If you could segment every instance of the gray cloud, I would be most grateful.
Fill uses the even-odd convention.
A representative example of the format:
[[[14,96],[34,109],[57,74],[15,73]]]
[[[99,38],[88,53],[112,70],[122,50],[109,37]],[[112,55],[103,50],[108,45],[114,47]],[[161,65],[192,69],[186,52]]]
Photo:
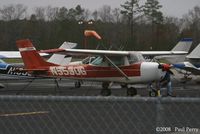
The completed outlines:
[[[122,4],[127,0],[33,0],[1,0],[1,5],[14,4],[18,4],[18,3],[26,5],[29,9],[33,9],[33,7],[43,6],[47,6],[50,5],[53,7],[60,7],[64,6],[68,8],[74,7],[79,4],[84,8],[89,8],[87,9],[93,10],[98,9],[104,5],[109,5],[113,8],[116,7],[120,7],[120,4]],[[162,6],[163,4],[162,12],[163,10],[164,14],[171,16],[180,17],[184,14],[188,12],[188,10],[193,8],[193,7],[197,5],[200,6],[200,0],[159,0],[161,4]]]

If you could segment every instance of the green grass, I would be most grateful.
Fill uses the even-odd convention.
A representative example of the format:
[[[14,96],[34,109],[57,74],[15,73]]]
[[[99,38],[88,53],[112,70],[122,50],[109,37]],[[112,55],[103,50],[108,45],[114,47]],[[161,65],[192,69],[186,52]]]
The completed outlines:
[[[15,59],[2,59],[7,63],[23,63],[22,59],[18,59],[14,58]]]

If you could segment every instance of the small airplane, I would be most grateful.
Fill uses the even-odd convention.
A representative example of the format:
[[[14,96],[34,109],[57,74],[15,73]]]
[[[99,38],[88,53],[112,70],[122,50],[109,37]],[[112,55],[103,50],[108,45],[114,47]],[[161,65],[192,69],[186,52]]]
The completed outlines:
[[[134,84],[144,83],[148,83],[154,81],[159,81],[163,78],[166,73],[170,68],[168,64],[160,64],[156,62],[146,62],[142,55],[142,54],[146,53],[139,52],[119,51],[95,50],[71,49],[55,49],[47,50],[56,53],[67,55],[93,55],[97,56],[92,62],[88,64],[76,65],[60,65],[48,62],[43,59],[36,50],[29,39],[25,39],[16,41],[17,46],[21,54],[25,67],[26,68],[22,70],[28,71],[32,76],[41,77],[64,78],[70,79],[79,80],[97,81],[102,82],[102,87],[101,94],[106,96],[111,94],[111,90],[109,88],[113,83],[117,83],[127,85],[127,95],[132,96],[137,94],[137,90],[133,87],[128,87]],[[185,54],[185,51],[168,52],[160,52],[160,54]],[[151,53],[154,55],[156,53]]]
[[[192,39],[190,38],[184,38],[180,40],[171,51],[133,51],[139,53],[140,53],[144,56],[146,61],[152,61],[152,59],[158,62],[159,61],[161,60],[171,64],[172,63],[179,61],[184,61],[185,58],[192,44]],[[89,56],[80,61],[74,61],[69,63],[69,65],[77,65],[88,64],[92,62],[96,57],[93,55],[91,56]],[[51,49],[47,50],[41,50],[41,52],[46,53],[52,53],[60,51],[61,50],[55,49]],[[76,81],[75,84],[75,88],[80,88],[83,83],[83,81]],[[80,53],[76,52],[75,53],[75,54],[72,52],[71,54],[73,55],[77,55]],[[76,49],[74,50],[66,50],[70,52],[72,51],[80,51]],[[85,51],[87,52],[89,50],[79,50],[81,51]],[[132,53],[131,51],[130,53]],[[64,53],[63,55],[65,55]]]
[[[176,68],[181,70],[185,70],[186,72],[186,76],[184,77],[186,77],[192,73],[192,74],[196,75],[200,75],[200,43],[190,54],[186,56],[187,60],[187,61],[174,64],[172,65]],[[189,72],[191,73],[188,73]]]

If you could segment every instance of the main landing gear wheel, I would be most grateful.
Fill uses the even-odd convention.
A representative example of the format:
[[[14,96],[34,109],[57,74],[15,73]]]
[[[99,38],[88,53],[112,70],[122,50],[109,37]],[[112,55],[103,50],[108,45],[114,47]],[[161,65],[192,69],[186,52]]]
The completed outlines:
[[[103,88],[100,93],[102,96],[110,96],[111,94],[111,89],[109,89],[109,84],[111,83],[105,82],[102,83],[102,88]]]
[[[127,96],[133,96],[137,95],[137,89],[133,87],[129,87],[131,88],[127,88]]]
[[[77,81],[75,83],[75,88],[80,88],[81,86],[81,82]]]
[[[158,96],[158,91],[154,90],[150,90],[152,91],[149,91],[149,95],[150,97],[154,97]]]

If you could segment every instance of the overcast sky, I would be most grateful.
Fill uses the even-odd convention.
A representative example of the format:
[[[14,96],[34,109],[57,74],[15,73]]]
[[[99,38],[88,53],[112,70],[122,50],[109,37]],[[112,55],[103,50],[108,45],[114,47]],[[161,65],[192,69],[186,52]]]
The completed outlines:
[[[28,7],[29,10],[31,10],[34,8],[32,7],[45,6],[51,5],[53,7],[60,7],[64,6],[68,8],[72,8],[79,4],[84,8],[86,8],[92,10],[98,9],[104,5],[109,5],[113,8],[118,7],[120,7],[120,4],[124,4],[123,3],[128,0],[0,0],[1,4],[2,7],[2,5],[15,4],[22,4]],[[197,5],[200,6],[200,0],[159,0],[160,4],[164,6],[163,7],[162,10],[165,15],[177,17],[182,17],[182,15],[188,13],[189,10],[194,8],[193,7]],[[141,0],[143,1],[145,0]]]

